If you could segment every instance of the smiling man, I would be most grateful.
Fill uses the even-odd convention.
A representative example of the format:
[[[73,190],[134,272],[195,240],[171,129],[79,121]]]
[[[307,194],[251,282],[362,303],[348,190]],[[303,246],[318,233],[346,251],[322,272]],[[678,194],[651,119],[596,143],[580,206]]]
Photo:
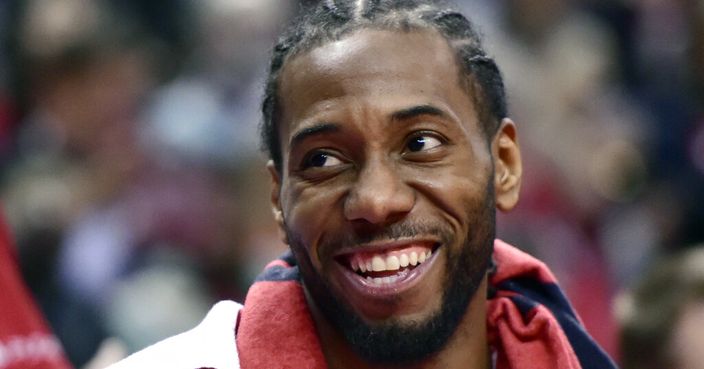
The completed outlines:
[[[551,273],[538,261],[495,238],[495,210],[510,211],[518,201],[522,167],[515,122],[508,118],[501,75],[494,61],[487,56],[471,23],[462,15],[428,0],[346,1],[324,1],[304,14],[275,46],[263,107],[262,137],[271,160],[268,165],[273,184],[271,205],[290,253],[271,263],[250,289],[243,307],[231,302],[218,304],[199,327],[156,345],[125,360],[115,368],[149,367],[282,368],[614,368],[612,362],[592,341],[562,295]]]

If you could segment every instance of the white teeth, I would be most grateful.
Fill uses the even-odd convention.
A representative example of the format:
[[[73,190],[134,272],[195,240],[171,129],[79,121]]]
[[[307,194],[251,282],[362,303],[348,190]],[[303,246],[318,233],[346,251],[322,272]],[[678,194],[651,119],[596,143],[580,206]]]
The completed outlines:
[[[387,257],[386,262],[386,270],[392,271],[394,270],[398,270],[400,267],[400,262],[397,256],[393,255]]]
[[[350,261],[350,267],[356,272],[366,273],[369,272],[396,271],[409,266],[415,266],[428,260],[432,254],[432,250],[417,252],[416,250],[409,253],[401,253],[387,256],[379,255],[374,256],[370,259],[368,258],[356,257]]]
[[[399,258],[400,267],[407,267],[409,264],[409,259],[408,255],[404,254],[401,254],[401,256]]]
[[[386,269],[386,264],[384,260],[379,256],[374,256],[371,262],[372,266],[372,270],[376,272],[381,271],[385,271]]]
[[[366,279],[368,283],[372,283],[376,285],[389,284],[395,283],[399,278],[398,276],[389,276],[372,278],[368,276]]]
[[[411,252],[409,259],[409,263],[414,266],[418,264],[418,256],[417,252],[413,251],[415,252]]]

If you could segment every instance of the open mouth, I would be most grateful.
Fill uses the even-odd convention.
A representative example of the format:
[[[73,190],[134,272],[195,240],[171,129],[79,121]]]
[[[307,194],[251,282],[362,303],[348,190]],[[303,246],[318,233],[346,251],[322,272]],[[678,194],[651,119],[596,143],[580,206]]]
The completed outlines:
[[[338,260],[342,265],[356,274],[370,285],[374,285],[381,286],[393,284],[403,280],[412,273],[410,272],[431,258],[435,249],[440,246],[436,244],[415,244],[413,245],[407,245],[397,248],[380,251],[362,251],[341,256]]]

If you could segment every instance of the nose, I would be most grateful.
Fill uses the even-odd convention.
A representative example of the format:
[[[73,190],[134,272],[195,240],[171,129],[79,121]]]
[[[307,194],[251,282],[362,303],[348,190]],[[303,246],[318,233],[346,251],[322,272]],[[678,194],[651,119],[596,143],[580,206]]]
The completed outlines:
[[[402,179],[392,163],[387,160],[368,161],[360,171],[353,186],[345,200],[344,209],[344,215],[348,221],[363,221],[377,225],[394,222],[410,212],[415,202],[415,192]]]

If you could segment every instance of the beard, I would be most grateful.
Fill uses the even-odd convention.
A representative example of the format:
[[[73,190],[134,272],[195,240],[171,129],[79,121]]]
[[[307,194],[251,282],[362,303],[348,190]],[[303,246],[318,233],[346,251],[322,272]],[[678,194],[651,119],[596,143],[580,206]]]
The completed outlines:
[[[312,266],[304,244],[296,234],[285,227],[290,245],[298,263],[303,283],[313,301],[330,324],[341,334],[360,357],[371,363],[401,366],[428,358],[442,349],[458,327],[490,266],[495,234],[495,207],[493,191],[493,183],[489,181],[485,198],[468,212],[470,234],[462,235],[461,247],[455,251],[451,247],[457,240],[457,235],[446,225],[427,223],[419,224],[397,223],[376,232],[353,235],[320,245],[320,247],[342,247],[372,241],[433,234],[441,239],[446,252],[447,261],[440,307],[424,319],[405,322],[392,318],[380,323],[368,323],[336,295],[333,288]]]

